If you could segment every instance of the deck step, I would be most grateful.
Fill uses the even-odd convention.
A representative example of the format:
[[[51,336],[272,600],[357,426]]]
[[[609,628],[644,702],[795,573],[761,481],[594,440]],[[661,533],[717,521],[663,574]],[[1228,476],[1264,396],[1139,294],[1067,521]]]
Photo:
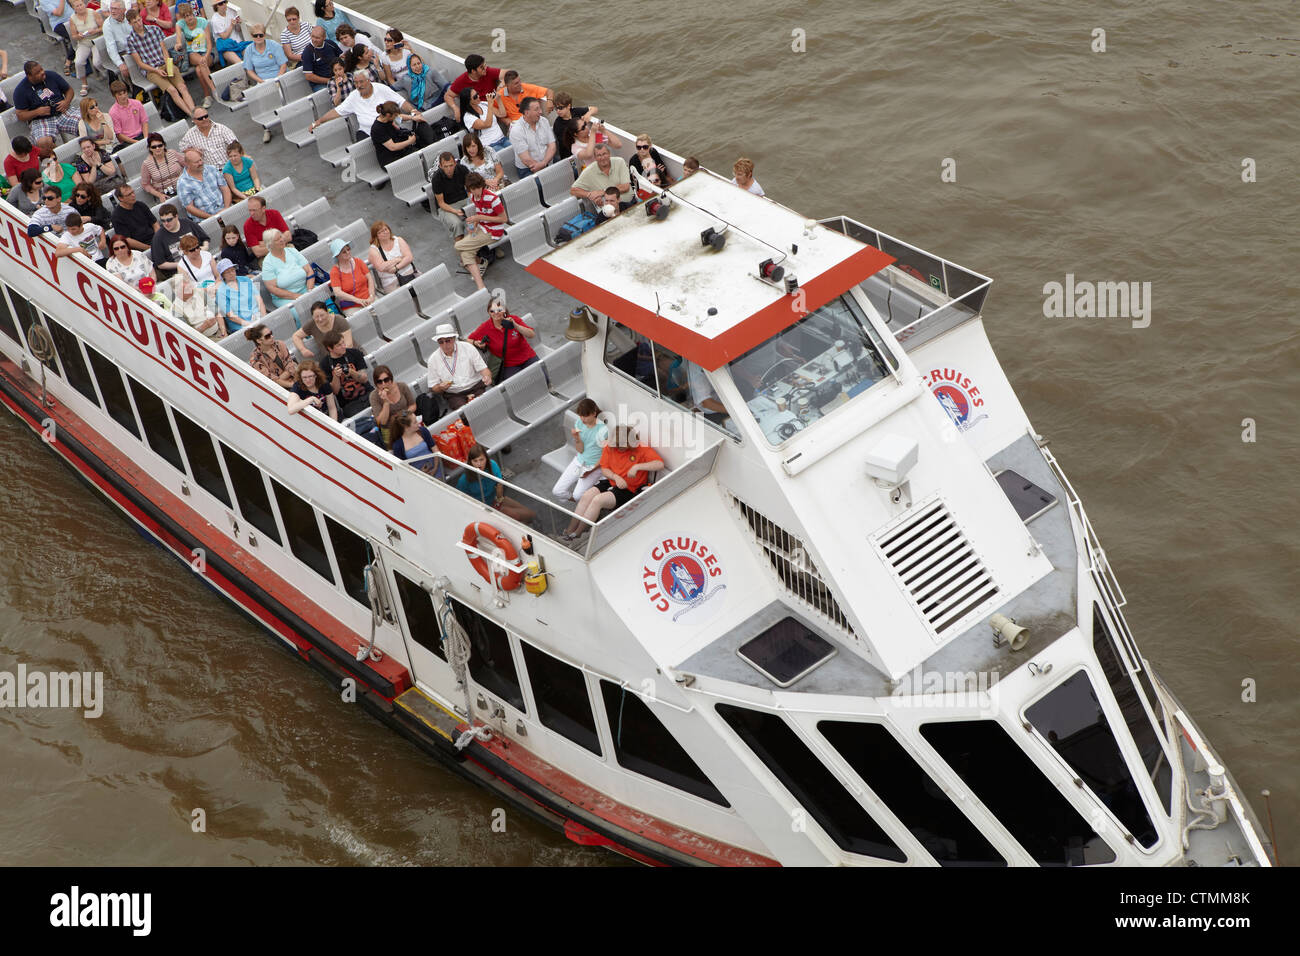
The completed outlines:
[[[457,735],[457,728],[466,723],[461,717],[436,702],[417,686],[412,686],[393,700],[397,707],[447,740],[454,742]]]

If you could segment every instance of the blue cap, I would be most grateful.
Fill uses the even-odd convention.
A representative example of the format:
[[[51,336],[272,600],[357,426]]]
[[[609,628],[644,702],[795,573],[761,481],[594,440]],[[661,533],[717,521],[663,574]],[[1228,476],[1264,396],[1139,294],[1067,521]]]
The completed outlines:
[[[44,225],[34,222],[29,224],[27,232],[29,237],[36,237],[48,232],[52,231],[52,226],[48,224]]]
[[[330,246],[331,256],[337,257],[344,248],[350,246],[349,242],[340,238],[336,238],[331,241]]]

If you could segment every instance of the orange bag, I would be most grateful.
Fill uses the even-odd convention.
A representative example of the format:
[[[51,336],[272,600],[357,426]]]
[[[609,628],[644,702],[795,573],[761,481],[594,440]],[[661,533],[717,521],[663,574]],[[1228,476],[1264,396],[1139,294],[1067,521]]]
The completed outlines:
[[[467,461],[469,449],[476,443],[472,430],[461,421],[457,420],[436,436],[434,441],[440,453],[463,462]]]

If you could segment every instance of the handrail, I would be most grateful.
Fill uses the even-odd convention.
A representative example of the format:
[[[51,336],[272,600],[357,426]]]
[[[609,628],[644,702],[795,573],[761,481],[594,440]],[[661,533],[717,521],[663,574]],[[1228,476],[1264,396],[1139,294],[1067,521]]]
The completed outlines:
[[[1085,540],[1088,546],[1089,568],[1102,579],[1107,595],[1116,611],[1128,603],[1120,587],[1098,538],[1078,496],[1052,453],[1045,447],[1040,446],[1040,450],[1053,473],[1067,493],[1067,500],[1079,519],[1085,534]]]

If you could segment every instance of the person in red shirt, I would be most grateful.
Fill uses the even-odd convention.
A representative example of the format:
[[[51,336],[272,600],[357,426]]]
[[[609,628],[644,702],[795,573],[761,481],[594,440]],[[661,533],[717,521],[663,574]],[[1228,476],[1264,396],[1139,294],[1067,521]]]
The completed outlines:
[[[458,124],[461,119],[459,100],[459,93],[467,87],[476,90],[481,98],[486,100],[487,96],[496,91],[501,81],[502,71],[496,68],[488,67],[484,58],[478,54],[471,54],[464,59],[466,71],[453,80],[444,94],[444,99]]]
[[[663,470],[666,466],[661,457],[650,446],[640,443],[631,426],[619,426],[613,430],[598,462],[604,478],[584,493],[575,510],[576,516],[562,536],[565,541],[572,541],[586,532],[591,527],[578,519],[584,518],[595,523],[603,510],[617,508],[632,500],[647,485],[651,473]]]
[[[501,370],[495,381],[499,383],[540,360],[528,340],[536,337],[536,332],[516,315],[509,315],[504,301],[497,297],[489,303],[488,318],[466,338],[501,361]]]
[[[497,194],[487,189],[485,179],[477,172],[470,172],[465,178],[465,186],[469,193],[465,216],[466,234],[454,242],[454,248],[460,255],[462,262],[479,290],[486,289],[481,272],[487,268],[487,260],[478,258],[478,251],[503,237],[507,216],[502,202]]]
[[[330,250],[335,259],[335,264],[331,269],[331,287],[334,291],[334,299],[344,312],[365,307],[374,301],[369,275],[368,264],[352,255],[350,244],[344,239],[336,238],[331,241]]]
[[[287,235],[291,235],[290,227],[279,212],[266,206],[265,199],[255,195],[247,198],[249,216],[244,225],[244,234],[247,245],[253,255],[260,259],[267,254],[267,246],[262,243],[263,233],[268,229],[277,229]]]
[[[21,135],[15,137],[11,143],[11,153],[4,158],[3,164],[4,174],[9,186],[14,188],[18,185],[22,172],[27,169],[39,169],[39,159],[29,138]]]

